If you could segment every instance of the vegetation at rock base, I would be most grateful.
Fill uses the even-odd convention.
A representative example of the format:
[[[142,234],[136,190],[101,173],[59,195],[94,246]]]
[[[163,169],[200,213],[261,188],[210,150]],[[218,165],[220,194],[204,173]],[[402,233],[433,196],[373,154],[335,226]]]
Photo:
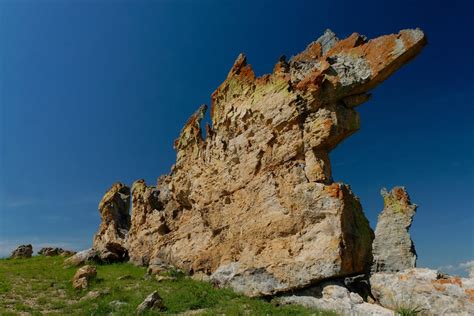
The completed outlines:
[[[40,315],[46,313],[61,315],[131,315],[135,314],[136,307],[153,291],[157,290],[162,298],[167,309],[165,312],[150,312],[149,315],[168,314],[176,314],[193,311],[193,315],[243,315],[336,315],[333,313],[307,309],[299,306],[276,306],[271,303],[261,299],[253,299],[237,294],[229,289],[217,289],[208,283],[193,280],[181,274],[172,273],[177,279],[158,282],[155,278],[146,274],[146,269],[127,263],[104,265],[97,265],[97,278],[91,282],[86,290],[76,290],[72,288],[71,280],[78,267],[63,267],[64,257],[47,257],[39,256],[27,259],[0,259],[0,315]]]

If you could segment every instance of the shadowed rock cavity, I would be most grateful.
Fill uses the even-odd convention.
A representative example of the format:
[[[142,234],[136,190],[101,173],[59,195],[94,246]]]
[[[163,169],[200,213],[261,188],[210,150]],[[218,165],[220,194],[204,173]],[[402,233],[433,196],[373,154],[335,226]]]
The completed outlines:
[[[177,152],[177,160],[169,175],[160,177],[157,186],[147,186],[143,180],[137,181],[132,188],[133,200],[131,226],[126,243],[131,262],[146,265],[154,261],[167,263],[190,273],[211,275],[212,282],[220,286],[229,286],[249,296],[269,295],[308,286],[321,280],[367,272],[372,264],[372,246],[373,234],[359,202],[348,185],[333,182],[329,154],[337,145],[359,129],[359,116],[354,108],[369,99],[368,92],[419,53],[426,42],[423,31],[407,30],[370,40],[356,33],[341,41],[329,31],[287,62],[284,56],[277,62],[272,73],[257,78],[243,53],[239,55],[226,78],[211,96],[211,126],[207,126],[205,141],[202,135],[201,122],[207,107],[203,105],[186,123],[174,145]],[[117,208],[106,207],[101,211],[103,222],[94,244],[103,247],[110,241],[123,245],[126,225],[109,215]],[[117,203],[128,204],[117,191]]]

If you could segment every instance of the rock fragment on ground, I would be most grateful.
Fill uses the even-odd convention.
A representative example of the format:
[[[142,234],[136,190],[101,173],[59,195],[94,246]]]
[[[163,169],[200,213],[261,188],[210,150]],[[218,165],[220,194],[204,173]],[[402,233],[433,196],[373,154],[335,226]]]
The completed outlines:
[[[99,255],[97,251],[91,248],[76,253],[70,257],[65,260],[64,263],[66,265],[73,266],[77,266],[82,265],[88,262],[95,262],[100,261]]]
[[[88,287],[90,280],[91,280],[96,277],[97,273],[96,267],[88,265],[85,265],[77,270],[72,280],[72,284],[75,289],[85,289]]]
[[[395,187],[389,193],[385,188],[381,191],[384,201],[384,208],[378,218],[372,250],[374,261],[372,269],[375,272],[396,272],[415,267],[417,257],[413,241],[412,241],[408,232],[417,208],[417,205],[411,203],[408,193],[403,187]]]
[[[12,253],[10,257],[13,258],[31,258],[31,257],[33,253],[33,248],[31,244],[27,244],[29,245],[21,245],[16,248]]]
[[[166,307],[165,307],[162,299],[158,293],[159,292],[155,291],[148,296],[147,296],[143,302],[137,307],[136,312],[137,310],[137,315],[140,315],[148,311],[153,310],[162,311],[166,310]]]

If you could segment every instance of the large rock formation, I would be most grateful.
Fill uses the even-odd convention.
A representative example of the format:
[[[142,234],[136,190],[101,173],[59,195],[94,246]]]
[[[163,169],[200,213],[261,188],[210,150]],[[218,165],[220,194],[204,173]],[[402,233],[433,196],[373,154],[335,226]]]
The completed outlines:
[[[303,287],[324,279],[352,275],[370,270],[373,233],[362,211],[359,201],[346,184],[332,182],[329,152],[359,128],[359,115],[353,108],[369,99],[368,92],[419,53],[426,42],[423,32],[417,29],[380,37],[369,41],[363,36],[355,33],[340,42],[330,30],[288,62],[282,56],[271,74],[256,77],[245,56],[240,54],[225,80],[212,95],[211,114],[212,126],[206,126],[206,139],[202,135],[201,122],[208,107],[204,105],[188,120],[175,144],[177,159],[170,174],[160,178],[156,186],[147,186],[143,180],[136,181],[132,188],[132,211],[131,226],[128,230],[128,187],[116,183],[106,195],[99,206],[102,224],[94,240],[94,249],[100,250],[102,258],[117,259],[117,249],[124,253],[127,247],[131,261],[140,264],[171,264],[190,273],[211,275],[211,279],[218,285],[230,285],[236,290],[252,296],[267,295]]]
[[[417,206],[411,203],[407,191],[402,187],[396,187],[388,193],[386,189],[382,189],[381,193],[384,200],[384,208],[379,217],[375,232],[375,238],[373,244],[373,253],[374,261],[372,269],[375,272],[396,272],[415,267],[417,257],[413,241],[412,241],[408,232],[415,214]]]
[[[120,183],[116,183],[106,192],[99,205],[99,212],[101,216],[101,224],[98,231],[94,237],[93,248],[99,252],[100,259],[106,262],[122,261],[129,258],[126,245],[126,237],[130,228],[130,216],[129,212],[130,204],[130,188]]]
[[[230,285],[236,290],[252,296],[267,295],[302,287],[324,279],[361,273],[370,269],[373,234],[358,200],[347,185],[332,182],[329,152],[359,128],[359,117],[354,107],[366,101],[370,90],[419,53],[426,42],[423,32],[417,29],[380,37],[369,41],[363,36],[355,33],[340,42],[330,30],[287,62],[283,56],[277,63],[272,73],[257,78],[244,55],[240,54],[225,80],[212,95],[211,114],[212,126],[206,126],[206,139],[202,135],[201,122],[207,107],[203,106],[188,120],[175,144],[177,160],[170,174],[159,179],[157,186],[147,186],[143,180],[137,181],[132,188],[133,201],[131,225],[127,242],[130,259],[136,263],[165,262],[191,273],[212,275],[212,280],[219,285]],[[94,248],[116,237],[113,213],[106,207],[101,213],[103,222],[94,242]],[[125,230],[119,239],[122,246]]]

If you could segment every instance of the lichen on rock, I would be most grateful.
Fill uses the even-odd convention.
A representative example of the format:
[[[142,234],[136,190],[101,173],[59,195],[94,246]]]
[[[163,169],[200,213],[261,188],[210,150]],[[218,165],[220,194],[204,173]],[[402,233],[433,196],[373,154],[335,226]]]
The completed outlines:
[[[415,267],[417,257],[413,241],[411,239],[408,231],[411,226],[417,207],[416,205],[411,203],[408,193],[403,187],[396,187],[389,192],[385,188],[381,191],[384,201],[384,208],[379,217],[375,232],[375,238],[373,244],[373,250],[374,261],[372,269],[375,272],[396,272]]]
[[[175,143],[178,158],[169,175],[161,177],[156,186],[148,186],[141,179],[132,186],[133,199],[131,225],[126,242],[131,262],[145,265],[161,261],[195,275],[211,275],[211,281],[220,286],[229,286],[250,296],[270,295],[307,286],[321,280],[367,272],[371,267],[373,233],[357,198],[346,184],[333,182],[329,154],[337,145],[359,129],[360,123],[355,107],[368,100],[369,91],[420,52],[426,41],[421,30],[408,30],[370,40],[356,33],[341,41],[329,31],[287,62],[285,56],[278,60],[272,73],[257,77],[244,54],[239,55],[224,81],[211,96],[210,116],[213,126],[206,126],[206,137],[202,135],[201,123],[207,106],[201,106],[185,125]],[[108,230],[105,224],[100,231]]]

